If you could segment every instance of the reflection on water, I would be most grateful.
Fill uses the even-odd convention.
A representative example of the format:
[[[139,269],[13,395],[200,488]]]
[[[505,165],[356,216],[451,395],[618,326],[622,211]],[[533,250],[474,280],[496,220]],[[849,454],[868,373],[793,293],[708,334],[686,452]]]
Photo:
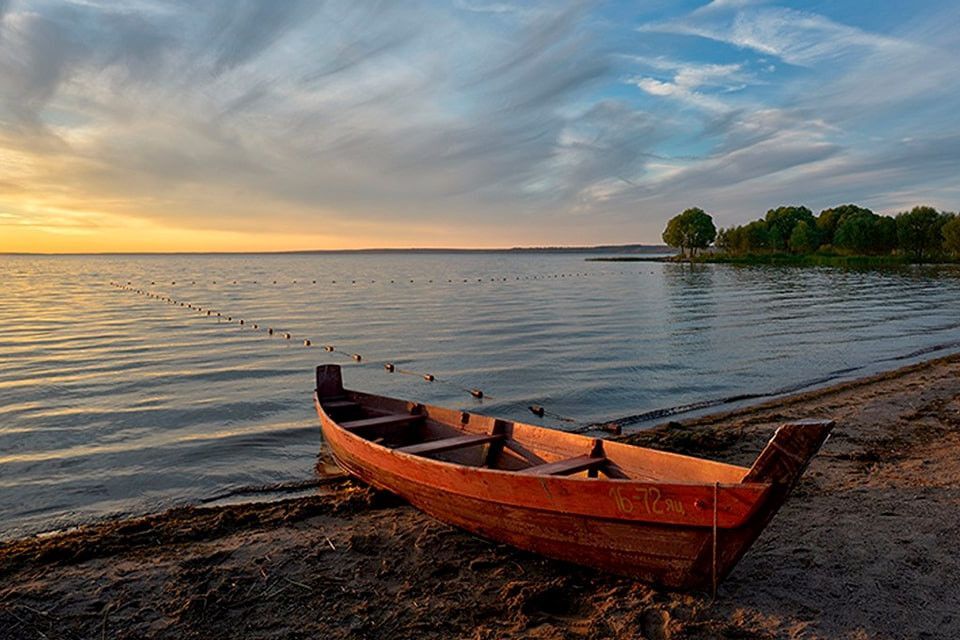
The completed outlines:
[[[535,422],[526,407],[532,403],[586,423],[744,394],[763,393],[873,372],[958,348],[960,340],[960,280],[955,269],[907,269],[881,272],[708,265],[585,262],[582,255],[375,254],[367,255],[64,257],[0,257],[0,538],[120,512],[141,512],[181,502],[193,502],[237,488],[309,478],[320,440],[310,401],[312,366],[325,361],[342,362],[349,386]],[[247,320],[245,328],[108,286],[116,279]],[[483,389],[490,397],[480,403],[457,389],[383,371],[384,361]],[[304,338],[365,355],[361,365],[301,344]],[[252,322],[293,333],[294,340],[271,339],[250,329]]]

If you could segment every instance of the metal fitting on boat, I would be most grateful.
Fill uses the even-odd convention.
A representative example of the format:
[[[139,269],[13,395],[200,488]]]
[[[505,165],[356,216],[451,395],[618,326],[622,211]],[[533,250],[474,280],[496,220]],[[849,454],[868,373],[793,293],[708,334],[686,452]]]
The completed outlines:
[[[395,365],[392,363],[387,362],[383,365],[385,370],[392,373],[395,371]]]

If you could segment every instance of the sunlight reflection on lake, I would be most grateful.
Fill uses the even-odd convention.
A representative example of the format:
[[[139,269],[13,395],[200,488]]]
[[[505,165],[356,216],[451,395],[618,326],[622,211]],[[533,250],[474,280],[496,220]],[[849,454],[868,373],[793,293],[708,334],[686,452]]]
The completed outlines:
[[[0,538],[80,522],[112,513],[139,512],[210,497],[228,489],[310,478],[320,439],[311,403],[312,367],[321,362],[341,362],[348,386],[539,423],[526,407],[532,403],[585,423],[738,394],[774,391],[810,382],[859,376],[958,349],[960,338],[960,280],[955,269],[912,268],[882,272],[713,265],[589,262],[580,254],[368,254],[364,255],[308,255],[0,257],[4,282],[0,305]],[[114,279],[245,320],[244,327],[108,286]],[[489,397],[481,403],[457,388],[384,372],[383,361],[484,390]],[[323,342],[365,356],[362,365],[319,349]],[[251,330],[254,323],[293,334],[289,341]]]

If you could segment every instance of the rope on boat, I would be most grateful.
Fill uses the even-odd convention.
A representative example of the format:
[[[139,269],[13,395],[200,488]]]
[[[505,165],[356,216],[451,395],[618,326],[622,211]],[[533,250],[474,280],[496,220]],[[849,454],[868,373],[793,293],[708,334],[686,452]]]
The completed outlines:
[[[719,482],[714,482],[713,510],[712,533],[712,599],[716,599],[718,584],[718,508]]]

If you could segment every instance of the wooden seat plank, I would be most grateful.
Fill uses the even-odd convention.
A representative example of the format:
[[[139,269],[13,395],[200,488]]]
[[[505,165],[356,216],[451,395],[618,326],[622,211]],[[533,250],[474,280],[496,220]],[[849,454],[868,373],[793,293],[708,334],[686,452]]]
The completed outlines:
[[[469,435],[457,436],[400,447],[396,449],[405,453],[420,455],[443,452],[473,446],[477,446],[490,443],[501,440],[505,437],[501,434],[495,434],[491,435]]]
[[[406,415],[398,414],[389,415],[350,421],[340,423],[340,426],[347,431],[353,431],[369,427],[377,427],[400,426],[417,422],[423,420],[425,416],[418,414],[410,414]]]
[[[320,402],[325,410],[332,410],[350,408],[359,406],[359,404],[350,400],[334,400],[330,401],[324,400]]]
[[[586,455],[538,465],[520,470],[521,473],[526,473],[538,475],[569,475],[599,467],[606,463],[607,459],[604,457],[593,457]]]

